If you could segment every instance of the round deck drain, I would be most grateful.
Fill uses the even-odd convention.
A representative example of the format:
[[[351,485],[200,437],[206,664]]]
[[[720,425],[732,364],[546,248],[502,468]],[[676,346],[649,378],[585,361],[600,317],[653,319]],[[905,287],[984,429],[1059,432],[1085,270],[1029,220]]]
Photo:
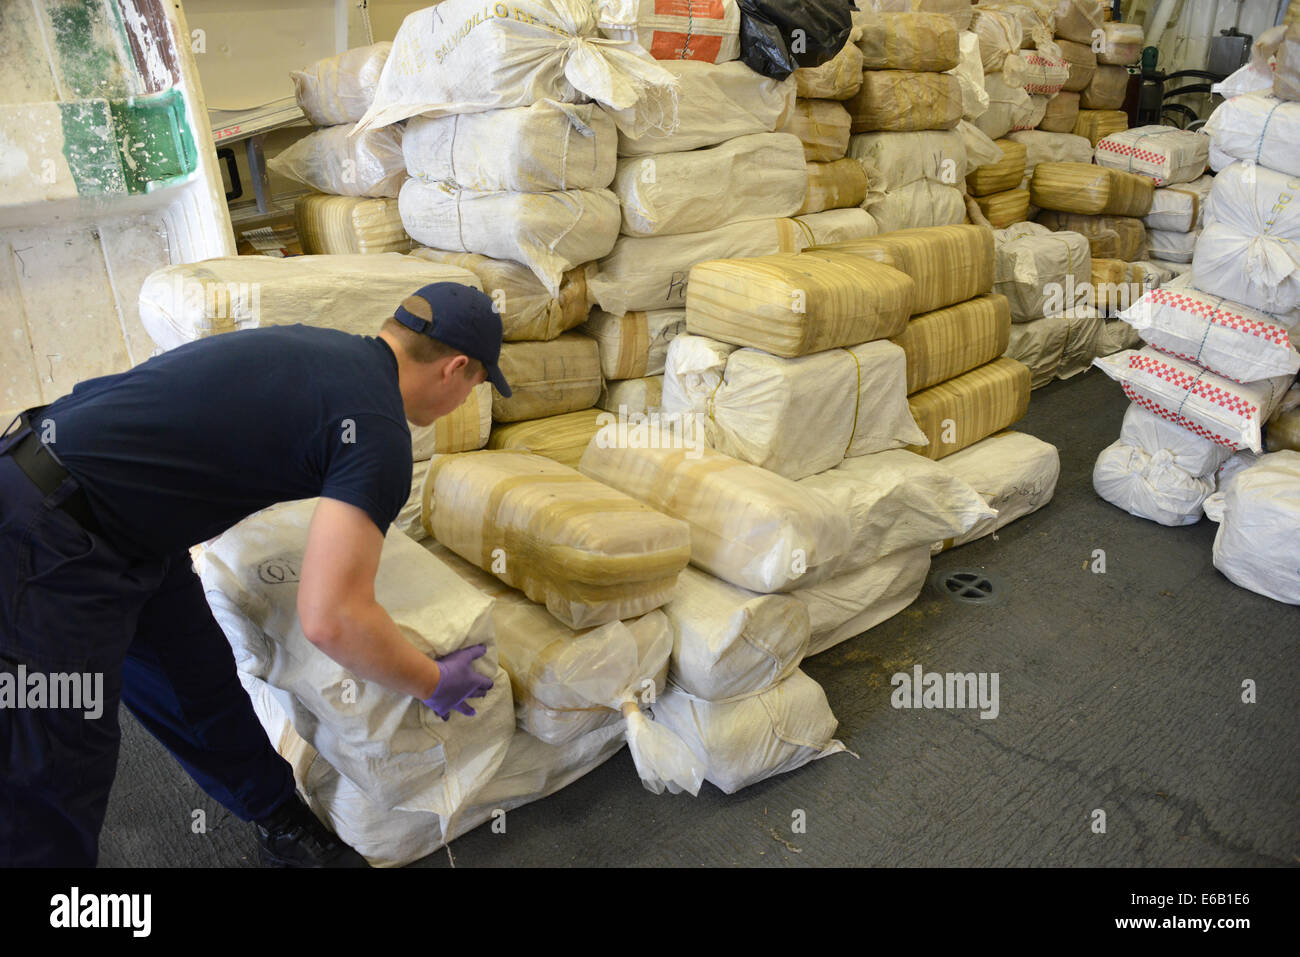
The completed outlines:
[[[984,571],[968,569],[957,569],[937,573],[932,580],[934,587],[943,595],[958,602],[983,604],[995,601],[1000,595],[995,580]]]

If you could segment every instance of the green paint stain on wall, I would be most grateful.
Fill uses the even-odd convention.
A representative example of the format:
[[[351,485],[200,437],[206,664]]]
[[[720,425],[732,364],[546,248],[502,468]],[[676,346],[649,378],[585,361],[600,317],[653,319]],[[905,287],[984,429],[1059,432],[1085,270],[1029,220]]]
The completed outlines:
[[[113,40],[121,32],[116,10],[101,0],[46,0],[46,12],[52,33],[58,61],[57,66],[64,99],[125,97],[130,94],[121,52]]]
[[[79,196],[95,196],[147,192],[185,180],[197,167],[197,151],[192,133],[186,122],[184,97],[178,89],[171,89],[157,94],[110,101],[94,99],[59,104],[62,124],[63,152],[75,179]]]
[[[122,163],[114,144],[114,128],[109,102],[102,100],[82,100],[59,104],[61,117],[63,138],[63,153],[76,183],[78,194],[84,196],[101,196],[127,193],[127,186],[122,167]]]

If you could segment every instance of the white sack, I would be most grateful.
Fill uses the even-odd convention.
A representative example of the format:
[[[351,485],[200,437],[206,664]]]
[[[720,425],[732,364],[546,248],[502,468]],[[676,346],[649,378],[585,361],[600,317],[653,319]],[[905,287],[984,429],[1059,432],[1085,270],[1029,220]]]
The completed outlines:
[[[962,224],[966,222],[966,208],[964,194],[957,188],[936,183],[929,180],[920,180],[886,193],[874,199],[868,196],[868,210],[876,222],[881,233],[920,227]]]
[[[806,245],[824,245],[856,239],[867,238],[877,235],[880,230],[874,218],[865,209],[828,209],[821,212],[797,215],[794,219],[805,232]]]
[[[267,161],[270,171],[327,194],[360,197],[396,197],[407,175],[402,153],[403,130],[401,126],[391,126],[350,137],[352,125],[325,127],[307,135]]]
[[[1052,231],[1038,223],[1024,222],[994,232],[995,268],[993,291],[1008,297],[1013,322],[1029,322],[1054,312],[1062,312],[1068,301],[1067,290],[1091,282],[1091,259],[1089,239],[1076,232]]]
[[[709,63],[720,63],[735,60],[740,56],[740,11],[737,0],[716,0],[706,3],[665,4],[660,0],[594,0],[593,7],[601,36],[636,41],[658,61],[697,60]]]
[[[868,173],[869,190],[873,192],[889,192],[923,179],[938,184],[954,185],[964,180],[968,162],[966,143],[959,130],[940,131],[880,132],[853,135],[849,140],[848,156],[861,162]]]
[[[857,636],[899,613],[915,601],[925,584],[930,568],[930,550],[928,546],[915,546],[885,556],[866,566],[843,573],[811,587],[796,590],[790,594],[805,605],[810,622],[811,637],[805,657],[820,653],[844,641]]]
[[[1145,251],[1148,256],[1167,262],[1191,263],[1194,256],[1195,245],[1199,241],[1201,230],[1195,230],[1188,232],[1175,232],[1156,229],[1147,229]]]
[[[1300,524],[1300,453],[1287,450],[1262,456],[1256,464],[1239,474],[1226,491],[1220,525],[1213,546],[1213,564],[1235,584],[1288,604],[1300,604],[1300,536],[1295,533]]]
[[[1186,233],[1204,226],[1206,205],[1215,178],[1207,174],[1192,181],[1154,190],[1151,209],[1142,220],[1149,229]]]
[[[1169,526],[1196,524],[1202,516],[1204,500],[1214,491],[1214,481],[1194,476],[1175,464],[1171,453],[1163,449],[1152,455],[1141,449],[1117,441],[1101,452],[1094,466],[1093,487],[1103,499],[1134,515]]]
[[[580,330],[595,339],[599,348],[602,375],[607,379],[617,380],[659,375],[664,372],[667,351],[672,340],[685,332],[685,309],[669,309],[628,313],[616,317],[596,307]]]
[[[1248,94],[1228,99],[1216,108],[1203,129],[1211,138],[1210,164],[1216,172],[1236,160],[1259,163],[1285,174],[1300,175],[1300,103],[1279,99],[1270,95]]]
[[[1217,469],[1233,455],[1232,449],[1204,438],[1155,414],[1135,403],[1131,403],[1125,413],[1119,437],[1119,442],[1139,449],[1153,456],[1163,449],[1172,457],[1173,464],[1192,476],[1209,479],[1213,477]]]
[[[313,126],[322,127],[354,123],[360,120],[373,102],[382,70],[392,48],[392,43],[386,41],[355,48],[318,61],[305,69],[291,71],[290,76],[294,86],[296,101]]]
[[[1058,315],[1013,324],[1004,356],[1019,361],[1030,369],[1031,377],[1031,388],[1036,389],[1050,384],[1055,378],[1062,359],[1069,335],[1070,327],[1069,321],[1062,316]]]
[[[958,66],[948,72],[958,78],[961,89],[963,109],[963,118],[969,121],[979,117],[988,109],[989,103],[988,95],[984,88],[984,69],[981,62],[979,38],[974,32],[966,31],[959,34],[960,61]]]
[[[659,411],[662,405],[663,375],[656,375],[631,379],[606,381],[596,405],[599,409],[617,414],[621,411],[626,415],[645,414]]]
[[[688,333],[683,333],[673,338],[666,351],[662,409],[667,414],[706,413],[709,398],[719,386],[730,354],[740,348],[735,345]]]
[[[1024,433],[1005,431],[989,437],[943,459],[938,463],[976,491],[990,508],[996,511],[996,517],[979,521],[966,533],[938,543],[938,548],[953,548],[993,533],[1015,520],[1037,511],[1052,500],[1060,473],[1060,456],[1055,446]]]
[[[1012,131],[1005,137],[1026,147],[1026,185],[1036,166],[1042,162],[1071,162],[1092,163],[1094,150],[1091,142],[1085,137],[1069,133],[1055,133],[1033,129]]]

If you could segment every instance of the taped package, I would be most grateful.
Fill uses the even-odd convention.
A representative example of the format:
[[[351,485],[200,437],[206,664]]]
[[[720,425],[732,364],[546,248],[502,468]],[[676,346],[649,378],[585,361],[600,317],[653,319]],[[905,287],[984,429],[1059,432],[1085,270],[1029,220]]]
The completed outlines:
[[[305,69],[291,71],[290,76],[294,86],[296,102],[313,126],[322,127],[357,123],[369,108],[375,96],[380,76],[393,44],[386,41],[361,47],[357,47],[318,61]]]
[[[1097,66],[1097,57],[1091,46],[1091,39],[1080,41],[1072,41],[1058,37],[1055,41],[1069,67],[1069,75],[1062,89],[1067,92],[1080,93],[1091,81]]]
[[[976,203],[993,229],[1001,229],[1027,219],[1030,195],[1028,189],[1014,189],[975,198]]]
[[[1099,355],[1097,343],[1102,334],[1105,321],[1096,309],[1086,306],[1077,306],[1063,313],[1068,323],[1068,332],[1065,347],[1055,375],[1059,379],[1067,379],[1086,371],[1091,367],[1092,360]]]
[[[1018,188],[1024,177],[1026,151],[1024,146],[1013,141],[1004,139],[995,141],[1003,157],[997,162],[977,167],[969,172],[966,177],[967,189],[972,196],[984,196],[1003,191]]]
[[[1156,189],[1153,194],[1152,208],[1143,220],[1148,229],[1185,233],[1200,229],[1204,224],[1204,212],[1215,177],[1206,174],[1191,182]]]
[[[657,375],[631,379],[606,381],[596,407],[609,412],[627,415],[638,414],[645,414],[658,411],[662,404],[663,375]]]
[[[798,99],[780,132],[796,136],[801,141],[806,162],[827,162],[843,158],[847,153],[850,139],[851,117],[843,104],[832,100],[814,99]]]
[[[1124,66],[1137,63],[1141,56],[1144,39],[1143,29],[1140,24],[1128,22],[1108,21],[1101,26],[1104,32],[1104,41],[1096,56],[1100,64],[1114,64]]]
[[[899,187],[884,194],[868,195],[866,202],[881,234],[924,228],[958,225],[967,222],[965,195],[959,189],[929,180],[918,180],[905,186]]]
[[[874,217],[863,209],[846,209],[829,209],[821,212],[804,214],[795,217],[795,221],[805,233],[805,239],[809,245],[824,245],[853,240],[873,237],[881,231]]]
[[[528,266],[552,295],[557,295],[564,272],[608,254],[617,238],[622,217],[617,197],[606,189],[553,191],[538,193],[464,191],[448,184],[406,179],[398,199],[403,226],[418,243],[437,249],[479,253],[492,258],[510,260]]]
[[[709,700],[720,700],[760,692],[780,682],[797,668],[807,650],[809,638],[809,616],[805,605],[793,595],[763,595],[739,588],[690,566],[682,572],[674,597],[661,609],[672,631],[671,681],[690,694]]]
[[[761,593],[781,592],[826,578],[843,558],[850,541],[841,513],[823,496],[777,474],[703,447],[702,436],[675,426],[651,423],[636,437],[629,431],[625,442],[613,426],[602,431],[589,446],[581,462],[582,473],[622,491],[691,526],[690,559],[693,565],[737,586]]]
[[[1099,248],[1095,241],[1092,246],[1092,256],[1099,258],[1119,259],[1129,263],[1143,259],[1146,254],[1147,232],[1142,220],[1134,216],[1122,215],[1089,215],[1045,209],[1038,215],[1037,222],[1054,231],[1065,231],[1078,233],[1092,240],[1105,236],[1108,244],[1106,248]],[[1107,233],[1114,233],[1113,240]]]
[[[698,698],[671,684],[655,705],[656,718],[679,735],[693,751],[704,756],[707,764],[705,779],[729,795],[765,779],[800,768],[811,761],[844,751],[844,745],[833,737],[837,723],[821,687],[798,668],[782,682],[758,694],[717,702]]]
[[[478,278],[466,270],[393,253],[363,255],[314,255],[277,258],[257,255],[220,258],[163,267],[150,274],[139,289],[139,313],[143,326],[158,347],[165,350],[194,340],[241,329],[297,323],[365,335],[375,335],[384,318],[415,290],[434,282],[454,282],[481,289]]]
[[[1300,175],[1300,103],[1260,94],[1250,94],[1230,98],[1216,108],[1203,128],[1211,140],[1210,160],[1212,168],[1218,171],[1237,160],[1259,163],[1266,156],[1268,168],[1293,176]]]
[[[702,336],[685,333],[676,337],[670,342],[666,353],[662,408],[665,413],[680,415],[687,413],[706,414],[709,399],[720,385],[729,355],[740,347]]]
[[[419,114],[437,116],[460,113],[477,113],[529,105],[544,99],[574,102],[590,98],[610,109],[621,129],[638,136],[650,127],[671,128],[676,84],[670,74],[636,43],[610,41],[599,38],[593,5],[579,0],[519,0],[511,7],[485,9],[477,0],[445,0],[440,4],[408,14],[398,29],[391,54],[382,71],[374,101],[360,122],[359,129],[383,127]]]
[[[917,393],[908,399],[914,419],[930,440],[928,445],[910,449],[931,459],[939,459],[958,451],[1014,423],[1024,415],[1029,403],[1031,373],[1025,365],[1012,359],[1001,358],[948,381]]]
[[[869,175],[871,189],[886,193],[922,180],[937,184],[955,185],[959,178],[966,176],[968,165],[967,147],[960,130],[941,131],[888,132],[853,135],[849,140],[848,156],[862,162]]]
[[[413,242],[402,226],[396,202],[392,199],[333,196],[316,193],[301,197],[295,203],[295,221],[298,238],[304,254],[374,254],[388,252],[408,253]]]
[[[489,382],[481,382],[474,387],[463,403],[451,412],[437,419],[433,424],[424,427],[410,426],[414,462],[425,461],[435,454],[454,453],[481,449],[487,444],[492,424],[491,414],[493,389]]]
[[[1200,237],[1200,230],[1189,232],[1173,232],[1147,229],[1146,254],[1152,259],[1164,262],[1191,263],[1194,255],[1195,246]]]
[[[828,247],[804,254],[781,254],[759,258],[716,260],[692,267],[686,310],[688,331],[788,358],[897,335],[913,310],[915,284],[909,276],[846,248],[834,250]]]
[[[1080,92],[1081,118],[1083,113],[1091,111],[1120,111],[1126,96],[1130,73],[1125,66],[1113,65],[1103,65],[1099,63],[1090,81]]]
[[[1001,72],[1007,64],[1008,57],[1017,57],[1025,35],[1020,20],[1013,13],[980,5],[974,9],[970,28],[978,38],[982,67],[986,73]]]
[[[1120,314],[1149,343],[1164,352],[1186,359],[1227,378],[1247,382],[1282,375],[1293,375],[1300,370],[1300,357],[1286,327],[1278,323],[1276,318],[1254,309],[1182,285],[1151,290]]]
[[[1006,351],[1011,323],[1009,304],[1004,296],[992,293],[914,317],[893,341],[903,349],[906,357],[906,392],[910,394],[948,380],[997,358]]]
[[[864,72],[862,89],[845,103],[853,119],[852,132],[942,130],[954,128],[962,116],[962,98],[960,84],[955,76],[944,73],[926,73],[898,70]]]
[[[636,156],[651,153],[676,152],[716,145],[743,135],[772,132],[783,127],[794,107],[797,91],[797,82],[790,76],[781,81],[763,77],[741,62],[734,61],[716,65],[690,60],[671,60],[657,64],[677,80],[676,126],[670,134],[654,128],[638,135],[620,127],[618,152],[620,156]]]
[[[503,339],[508,342],[550,340],[586,321],[589,311],[584,268],[580,267],[565,272],[561,278],[558,295],[552,295],[528,267],[509,260],[495,259],[474,253],[454,252],[418,246],[410,255],[424,260],[458,267],[475,275],[486,293],[492,297],[503,327]]]
[[[814,248],[815,252],[838,251],[868,258],[897,268],[916,282],[912,307],[913,314],[925,313],[988,293],[992,287],[994,271],[993,240],[987,228],[971,225],[952,225],[890,232],[870,239]]]
[[[941,466],[974,489],[991,509],[996,511],[996,518],[978,520],[966,533],[939,542],[934,552],[959,546],[996,532],[1011,522],[1034,512],[1046,505],[1053,497],[1060,472],[1060,457],[1056,447],[1028,434],[1004,430],[942,460]]]
[[[425,480],[423,521],[426,529],[440,543],[546,607],[551,614],[574,629],[639,616],[662,605],[671,596],[676,577],[690,558],[690,533],[685,524],[540,455],[502,451],[483,451],[433,458]]]
[[[1056,133],[1039,130],[1011,131],[1005,138],[1026,146],[1026,176],[1030,178],[1038,164],[1048,162],[1069,162],[1087,164],[1092,162],[1093,146],[1087,138],[1069,133]]]
[[[1261,452],[1261,427],[1282,397],[1291,381],[1291,376],[1280,376],[1243,384],[1218,376],[1191,363],[1146,346],[1140,351],[1127,350],[1094,361],[1107,375],[1119,382],[1130,400],[1202,437],[1231,448]]]
[[[303,184],[314,190],[332,195],[395,198],[407,176],[402,154],[402,127],[395,126],[350,136],[353,127],[345,125],[320,129],[308,134],[266,162],[271,172]]]
[[[492,426],[487,445],[490,449],[531,452],[576,469],[587,446],[603,423],[602,411],[594,408],[536,419],[510,423],[497,423]]]
[[[1107,316],[1114,316],[1134,303],[1150,288],[1154,288],[1154,281],[1142,265],[1111,259],[1099,258],[1094,255],[1092,262],[1092,285],[1083,304],[1093,306]]]
[[[626,313],[622,316],[614,316],[598,308],[593,310],[582,331],[596,340],[599,348],[602,375],[607,379],[618,380],[657,375],[664,371],[664,362],[669,342],[677,335],[685,331],[685,311],[676,309]]]
[[[899,613],[914,602],[926,583],[930,568],[930,549],[926,546],[918,546],[891,553],[866,566],[849,571],[821,583],[792,593],[806,608],[810,623],[810,637],[807,656],[818,654],[861,634]]]
[[[1063,315],[1040,318],[1014,325],[1004,355],[1021,363],[1030,370],[1030,389],[1038,389],[1054,381],[1063,357],[1069,334],[1069,322]]]
[[[834,100],[845,100],[857,93],[861,87],[863,70],[863,51],[852,42],[846,42],[836,55],[819,66],[798,68],[793,72],[798,97]]]
[[[883,340],[841,349],[833,349],[787,360],[747,347],[729,355],[722,384],[709,396],[707,432],[711,446],[721,452],[795,480],[834,467],[845,458],[924,442],[924,437],[911,418],[906,399],[907,359],[901,347]],[[815,429],[806,428],[807,409],[817,406],[820,425]]]
[[[660,0],[595,0],[593,6],[597,23],[602,35],[614,39],[635,41],[656,59],[665,61],[692,60],[708,63],[722,63],[735,60],[740,56],[741,13],[737,0],[718,0],[706,3],[665,4]]]
[[[978,38],[974,33],[967,31],[959,34],[960,59],[958,66],[947,72],[957,77],[961,87],[963,106],[963,118],[968,121],[974,119],[987,110],[989,103],[988,96],[984,88],[984,70],[980,58]]]
[[[802,143],[795,137],[784,133],[763,133],[739,137],[710,148],[621,159],[611,189],[622,203],[622,233],[632,237],[700,232],[738,221],[790,216],[799,210],[810,184]]]
[[[862,55],[861,69],[876,71],[891,70],[926,72],[945,72],[956,67],[960,59],[958,32],[952,20],[940,14],[909,13],[882,13],[864,16],[855,21],[862,31],[855,44]]]
[[[1031,179],[1031,202],[1040,208],[1071,213],[1142,217],[1150,210],[1154,186],[1149,178],[1093,165],[1051,162],[1037,164]]]
[[[1097,142],[1095,160],[1099,165],[1150,176],[1158,187],[1190,182],[1204,175],[1208,162],[1209,138],[1202,134],[1164,126],[1142,126],[1110,134]]]
[[[1153,457],[1162,450],[1167,452],[1173,464],[1188,474],[1196,477],[1212,479],[1217,471],[1234,454],[1232,449],[1200,436],[1155,414],[1137,403],[1131,403],[1125,412],[1119,436],[1119,442],[1141,450]]]
[[[1087,138],[1095,148],[1105,139],[1128,129],[1128,115],[1119,110],[1085,109],[1078,111],[1073,133]]]
[[[1077,123],[1079,111],[1079,95],[1075,93],[1062,91],[1049,99],[1039,126],[1041,130],[1060,133],[1072,133]]]
[[[868,188],[868,177],[862,165],[856,160],[847,158],[827,163],[806,163],[807,177],[807,191],[797,212],[801,214],[814,213],[834,209],[859,207],[866,197]]]
[[[1020,56],[1025,65],[1023,89],[1032,95],[1054,96],[1062,90],[1070,75],[1070,63],[1062,56],[1053,54],[1044,49],[1028,51]]]
[[[1007,298],[1013,322],[1028,322],[1047,315],[1058,314],[1071,304],[1070,290],[1084,288],[1091,280],[1091,256],[1087,238],[1077,233],[1051,231],[1041,224],[1025,222],[994,232],[996,256],[993,290]]]
[[[1168,450],[1161,449],[1152,454],[1118,440],[1099,454],[1093,470],[1093,487],[1103,499],[1136,516],[1168,526],[1193,525],[1202,518],[1204,500],[1214,491],[1214,479],[1195,476],[1179,467]]]
[[[434,117],[420,116],[409,119],[401,146],[408,175],[430,182],[448,182],[477,191],[543,192],[573,189],[598,189],[608,186],[614,177],[617,148],[617,131],[611,116],[595,104],[572,104],[545,99],[528,106],[486,112]]]
[[[1294,531],[1300,523],[1300,453],[1288,450],[1262,456],[1255,465],[1240,474],[1225,493],[1213,548],[1213,564],[1230,580],[1240,586],[1288,604],[1300,604],[1300,538]]]
[[[794,219],[767,219],[733,224],[698,233],[650,237],[619,237],[609,256],[588,266],[586,275],[589,294],[605,311],[617,315],[630,311],[685,308],[688,278],[692,267],[708,260],[767,256],[772,254],[797,252],[811,241],[806,230]]]
[[[430,812],[447,818],[468,805],[501,765],[515,725],[508,678],[499,666],[491,622],[491,602],[396,528],[386,534],[375,583],[375,597],[417,651],[431,659],[481,643],[487,651],[472,667],[494,683],[484,697],[473,700],[474,717],[453,712],[445,723],[419,700],[361,679],[320,651],[304,634],[297,612],[298,580],[317,498],[275,506],[254,514],[195,551],[195,562],[206,596],[233,649],[239,670],[267,682],[299,733],[371,801],[383,808]]]
[[[508,399],[493,389],[492,416],[496,422],[515,422],[551,416],[592,407],[599,396],[601,385],[599,347],[594,339],[576,332],[570,332],[548,341],[502,343],[498,365],[511,387],[512,394]]]

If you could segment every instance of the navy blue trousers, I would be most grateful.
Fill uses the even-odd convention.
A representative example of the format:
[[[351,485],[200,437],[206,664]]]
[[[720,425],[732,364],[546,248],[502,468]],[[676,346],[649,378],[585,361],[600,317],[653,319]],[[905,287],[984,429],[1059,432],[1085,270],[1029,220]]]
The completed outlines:
[[[0,866],[93,866],[120,747],[119,700],[150,731],[209,795],[244,821],[263,818],[294,793],[291,768],[272,748],[237,677],[232,651],[211,613],[187,552],[150,561],[129,557],[104,538],[85,529],[57,506],[78,488],[71,477],[47,497],[4,452],[22,433],[0,439],[0,680],[15,688],[24,674],[30,691],[33,675],[102,675],[101,714],[88,718],[87,707],[16,707],[0,698]],[[177,807],[174,820],[156,822],[190,834],[192,809]]]

